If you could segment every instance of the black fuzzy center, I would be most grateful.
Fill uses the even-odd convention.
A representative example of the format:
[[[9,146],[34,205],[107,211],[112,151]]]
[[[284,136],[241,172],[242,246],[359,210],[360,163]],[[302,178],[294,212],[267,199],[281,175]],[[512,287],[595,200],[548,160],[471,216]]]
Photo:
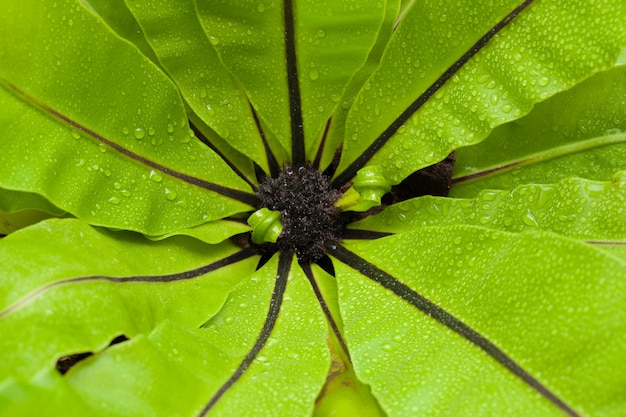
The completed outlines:
[[[258,194],[264,207],[281,212],[281,222],[283,230],[276,243],[279,251],[284,252],[295,252],[301,262],[314,262],[320,259],[325,253],[324,244],[328,241],[340,241],[342,225],[339,209],[334,206],[341,193],[332,187],[328,178],[313,168],[307,167],[287,167],[281,170],[277,177],[267,178],[259,185]]]

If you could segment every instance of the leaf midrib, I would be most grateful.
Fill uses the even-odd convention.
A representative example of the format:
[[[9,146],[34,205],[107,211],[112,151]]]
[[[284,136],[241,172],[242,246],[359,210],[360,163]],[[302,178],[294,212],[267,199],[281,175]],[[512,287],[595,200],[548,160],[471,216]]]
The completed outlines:
[[[487,167],[475,172],[453,176],[452,183],[454,184],[469,181],[488,176],[500,174],[511,170],[518,167],[529,166],[566,156],[587,151],[598,148],[626,143],[626,133],[620,134],[599,136],[581,141],[538,152],[525,157],[510,161],[504,164]]]

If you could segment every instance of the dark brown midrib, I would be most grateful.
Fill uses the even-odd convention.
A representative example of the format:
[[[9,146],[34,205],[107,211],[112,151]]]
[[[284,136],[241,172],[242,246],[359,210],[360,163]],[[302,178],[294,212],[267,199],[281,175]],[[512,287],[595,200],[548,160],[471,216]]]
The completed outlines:
[[[342,172],[333,179],[332,183],[335,188],[339,188],[351,180],[362,167],[393,137],[400,127],[406,123],[413,115],[418,110],[451,78],[473,57],[483,48],[487,45],[492,38],[512,21],[516,16],[533,2],[533,0],[526,0],[517,7],[494,26],[473,45],[436,80],[406,109],[378,136],[368,148]]]
[[[461,336],[482,350],[550,402],[571,417],[581,417],[579,413],[572,408],[554,393],[523,368],[502,350],[484,336],[463,322],[441,307],[437,305],[381,269],[340,245],[327,244],[328,253],[351,268],[387,289],[420,311]]]

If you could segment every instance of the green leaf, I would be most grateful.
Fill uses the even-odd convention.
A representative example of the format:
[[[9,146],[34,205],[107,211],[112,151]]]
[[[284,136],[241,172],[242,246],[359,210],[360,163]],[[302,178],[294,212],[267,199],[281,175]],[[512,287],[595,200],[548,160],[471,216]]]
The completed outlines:
[[[8,213],[4,212],[0,212],[0,235],[6,235],[12,233],[17,230],[21,229],[39,222],[46,219],[53,217],[51,214],[37,210],[21,210],[23,211]]]
[[[151,331],[165,318],[189,326],[199,326],[222,306],[229,292],[255,266],[252,260],[226,262],[227,269],[210,266],[233,255],[235,259],[241,250],[231,243],[210,246],[190,238],[174,237],[156,243],[131,232],[110,232],[93,229],[78,219],[48,220],[0,240],[2,263],[4,267],[0,297],[0,331],[12,337],[0,340],[0,353],[11,365],[10,371],[12,376],[32,376],[43,368],[52,368],[55,361],[64,355],[101,349],[117,336],[123,334],[130,338]],[[34,349],[25,351],[18,347],[24,344]]]
[[[8,190],[0,188],[0,234],[8,234],[48,218],[63,215],[65,212],[56,207],[44,198],[39,195],[31,193],[26,193],[12,190]]]
[[[393,32],[401,2],[397,0],[388,0],[386,3],[386,10],[384,20],[378,35],[378,39],[369,54],[366,62],[362,68],[355,74],[346,88],[338,106],[332,116],[329,130],[321,159],[321,167],[326,167],[332,162],[336,149],[343,143],[345,135],[345,122],[355,98],[368,77],[375,71],[379,64],[382,55]]]
[[[107,26],[122,38],[126,39],[140,49],[141,53],[157,65],[158,59],[145,37],[143,31],[123,0],[80,0],[84,5],[106,22]]]
[[[352,178],[364,164],[382,165],[388,178],[396,184],[418,169],[444,159],[453,149],[480,142],[497,126],[528,113],[534,104],[568,88],[599,71],[612,67],[626,42],[625,11],[620,0],[594,3],[566,0],[533,2],[520,12],[492,39],[484,45],[480,38],[499,22],[506,23],[506,16],[520,4],[517,0],[459,5],[455,2],[420,2],[412,5],[389,43],[379,67],[365,85],[356,100],[346,124],[346,140],[336,182],[342,183]],[[471,59],[459,69],[454,65],[464,62],[462,56],[476,41],[479,48],[470,54]],[[469,15],[472,23],[467,25]]]
[[[163,415],[197,415],[219,388],[233,373],[259,336],[266,317],[276,277],[277,259],[275,258],[241,284],[231,295],[220,312],[200,329],[183,329],[168,323],[164,324],[148,337],[105,352],[99,360],[85,363],[68,375],[70,384],[90,403],[106,404],[108,415],[147,415],[157,410]],[[321,390],[329,365],[328,351],[326,347],[326,326],[318,304],[301,270],[294,265],[289,276],[286,290],[276,325],[269,338],[246,372],[224,395],[211,412],[216,415],[255,415],[259,409],[266,415],[306,415],[311,413],[317,393]],[[290,399],[278,405],[278,396]],[[125,374],[134,376],[127,378],[118,378]]]
[[[215,244],[223,242],[225,240],[238,234],[242,234],[250,231],[250,227],[242,222],[227,220],[219,220],[206,223],[192,228],[180,229],[170,233],[157,236],[147,236],[149,239],[157,241],[173,236],[177,236],[181,235],[193,237],[203,242],[210,244]]]
[[[626,172],[620,172],[610,181],[604,182],[573,178],[564,180],[554,185],[543,185],[533,184],[520,186],[511,191],[485,190],[473,199],[457,199],[427,196],[406,201],[387,208],[382,213],[351,224],[350,228],[389,233],[404,233],[420,230],[423,226],[472,225],[503,231],[516,232],[527,230],[541,230],[550,231],[573,238],[597,242],[626,242]]]
[[[56,371],[41,374],[29,381],[19,381],[11,378],[0,384],[0,408],[4,417],[23,417],[33,413],[32,405],[22,400],[30,398],[36,398],[40,401],[36,414],[41,417],[83,417],[87,415],[95,416],[93,409],[81,400]]]
[[[580,84],[537,105],[533,111],[523,118],[496,128],[486,140],[475,146],[457,149],[454,184],[450,195],[469,198],[485,188],[508,189],[520,184],[531,183],[548,183],[572,176],[577,176],[597,180],[608,180],[615,171],[626,168],[626,91],[626,66],[619,66],[609,71],[597,74]]]
[[[31,193],[25,193],[17,191],[4,189],[0,188],[0,211],[9,213],[16,212],[27,209],[35,209],[58,216],[64,214],[65,212],[56,207],[39,195]]]
[[[162,64],[179,87],[184,98],[196,114],[232,146],[258,163],[265,171],[269,172],[268,162],[257,158],[265,153],[264,144],[257,129],[248,99],[227,70],[221,63],[215,50],[204,32],[196,14],[196,9],[193,0],[176,0],[164,5],[160,2],[152,0],[139,1],[129,0],[128,4],[133,14],[137,17]]]
[[[14,17],[0,28],[0,85],[0,102],[2,126],[1,187],[40,193],[59,207],[96,224],[136,230],[153,235],[167,232],[180,227],[189,227],[247,209],[254,199],[249,186],[235,175],[220,158],[191,136],[182,103],[174,84],[135,48],[115,36],[87,10],[80,6],[42,7],[34,3],[13,1],[5,4],[6,12]],[[216,194],[225,190],[219,187],[226,187],[240,197],[252,196],[247,204]],[[57,20],[65,24],[57,26],[46,23]],[[100,66],[108,71],[93,71]],[[25,49],[30,51],[29,56],[22,53]]]
[[[50,205],[79,218],[46,220],[0,238],[0,389],[0,415],[83,416],[344,415],[594,416],[623,417],[626,404],[626,266],[626,184],[621,154],[594,145],[622,138],[615,130],[623,124],[623,68],[626,41],[625,6],[621,0],[523,0],[416,2],[411,0],[318,2],[298,0],[176,1],[166,4],[145,0],[60,0],[52,3],[6,0],[0,19],[0,202],[7,207],[44,208]],[[583,143],[588,150],[579,155],[603,167],[583,170],[580,160],[564,159],[561,165],[537,164],[541,175],[517,181],[477,179],[465,198],[405,197],[403,187],[388,187],[461,146],[458,179],[472,166],[486,168]],[[245,222],[253,212],[271,208],[257,188],[267,174],[275,181],[282,166],[307,164],[326,173],[343,196],[322,215],[297,202],[302,192],[314,199],[328,191],[306,181],[271,192],[303,210],[295,214],[303,228],[275,218],[293,236],[323,233],[313,246],[323,254],[312,259],[301,255],[307,249],[279,234],[275,243],[255,244]],[[344,228],[334,233],[336,208],[371,198],[384,204],[369,211],[340,213]],[[537,139],[521,143],[515,129]],[[477,149],[476,163],[470,162],[471,146]]]
[[[563,416],[564,409],[508,369],[477,341],[460,335],[457,324],[448,317],[440,318],[438,309],[442,309],[484,337],[524,370],[534,376],[545,389],[557,395],[566,405],[584,414],[615,416],[623,414],[622,400],[626,397],[625,347],[626,343],[626,313],[623,308],[626,296],[626,264],[587,245],[542,232],[506,233],[473,226],[436,226],[367,243],[348,244],[349,249],[402,283],[398,287],[405,285],[434,304],[421,313],[412,303],[410,294],[404,300],[345,264],[336,264],[345,335],[357,375],[371,386],[383,409],[391,415],[463,415],[499,416],[505,410],[508,415]]]
[[[299,163],[314,159],[316,150],[312,147],[318,143],[329,118],[337,106],[350,79],[364,63],[376,39],[386,11],[382,1],[369,0],[356,3],[331,1],[295,2],[292,13],[287,6],[291,1],[237,1],[197,2],[200,19],[210,40],[226,65],[238,79],[268,129],[291,155],[293,142],[302,141],[300,152],[307,154],[290,160],[303,159]],[[288,62],[298,67],[296,78],[289,79]],[[294,21],[286,25],[285,16],[292,16]],[[297,58],[297,63],[289,60]]]

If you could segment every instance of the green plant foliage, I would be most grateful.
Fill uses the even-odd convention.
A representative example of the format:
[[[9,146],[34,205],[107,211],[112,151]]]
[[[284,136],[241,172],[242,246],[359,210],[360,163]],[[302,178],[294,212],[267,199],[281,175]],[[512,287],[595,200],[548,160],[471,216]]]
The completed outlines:
[[[0,235],[0,385],[0,416],[337,416],[626,416],[626,22],[626,6],[622,0],[517,0],[473,1],[149,0],[4,0],[0,23]],[[454,150],[457,161],[453,176],[433,185],[451,189],[433,196],[410,192],[415,172],[444,160]],[[270,204],[305,201],[290,211]]]

